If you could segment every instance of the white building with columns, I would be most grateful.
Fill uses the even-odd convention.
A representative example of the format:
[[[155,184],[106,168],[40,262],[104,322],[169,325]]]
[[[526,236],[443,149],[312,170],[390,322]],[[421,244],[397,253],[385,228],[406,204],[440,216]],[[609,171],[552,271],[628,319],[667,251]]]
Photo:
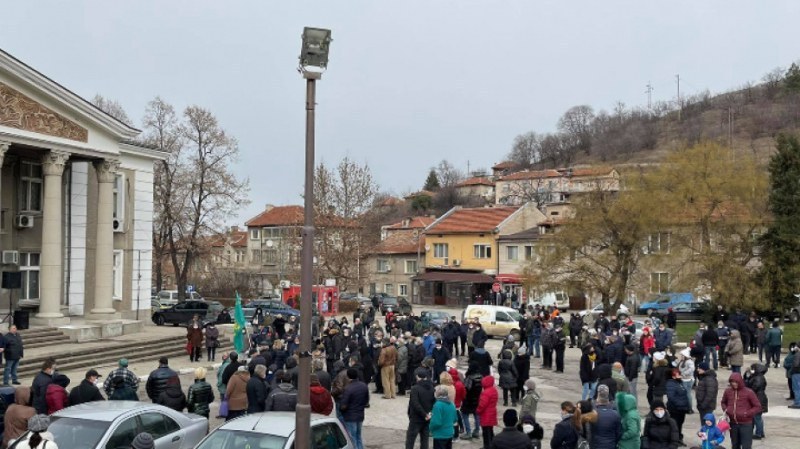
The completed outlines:
[[[149,318],[151,288],[154,162],[165,157],[164,153],[133,142],[140,131],[106,114],[84,99],[0,49],[0,244],[2,271],[21,272],[22,289],[1,289],[0,309],[23,307],[33,309],[33,324],[53,325],[66,324],[75,316],[101,320]]]

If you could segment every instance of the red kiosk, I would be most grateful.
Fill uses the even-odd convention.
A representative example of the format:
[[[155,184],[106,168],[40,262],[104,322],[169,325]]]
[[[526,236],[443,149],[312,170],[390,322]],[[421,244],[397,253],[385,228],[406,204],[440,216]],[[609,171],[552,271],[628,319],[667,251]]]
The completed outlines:
[[[339,308],[339,290],[338,286],[313,285],[312,288],[312,299],[317,310],[324,316],[329,316],[338,314]],[[299,304],[297,301],[301,294],[301,286],[298,284],[292,284],[281,289],[281,301],[294,308],[299,309]]]

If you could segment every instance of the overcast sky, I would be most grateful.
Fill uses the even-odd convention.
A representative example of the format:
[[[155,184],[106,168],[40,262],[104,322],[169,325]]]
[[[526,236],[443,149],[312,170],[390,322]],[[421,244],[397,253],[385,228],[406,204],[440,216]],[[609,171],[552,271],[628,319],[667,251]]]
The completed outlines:
[[[761,78],[765,72],[799,58],[796,31],[799,1],[622,1],[512,0],[500,1],[440,0],[370,1],[104,0],[3,1],[0,47],[89,100],[96,92],[120,102],[138,126],[147,102],[159,94],[179,110],[193,103],[208,108],[217,116],[222,126],[239,140],[242,155],[234,170],[251,181],[251,205],[230,223],[240,223],[261,211],[265,204],[302,204],[305,84],[296,70],[302,28],[311,25],[334,30],[329,69],[318,86],[317,159],[333,165],[346,155],[370,166],[382,190],[400,195],[421,188],[429,168],[445,158],[461,169],[487,167],[503,159],[515,135],[529,130],[553,131],[558,118],[570,105],[587,104],[597,109],[611,109],[618,100],[632,106],[646,104],[645,84],[652,82],[654,101],[675,99],[675,74],[680,74],[683,95],[707,89],[717,93]]]

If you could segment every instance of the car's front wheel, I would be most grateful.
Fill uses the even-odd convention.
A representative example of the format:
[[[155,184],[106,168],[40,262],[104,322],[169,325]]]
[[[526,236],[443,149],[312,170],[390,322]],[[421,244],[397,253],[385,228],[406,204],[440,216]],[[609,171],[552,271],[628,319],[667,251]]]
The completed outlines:
[[[160,315],[155,315],[153,318],[153,322],[158,326],[163,326],[165,323],[164,318],[163,316],[159,314]]]

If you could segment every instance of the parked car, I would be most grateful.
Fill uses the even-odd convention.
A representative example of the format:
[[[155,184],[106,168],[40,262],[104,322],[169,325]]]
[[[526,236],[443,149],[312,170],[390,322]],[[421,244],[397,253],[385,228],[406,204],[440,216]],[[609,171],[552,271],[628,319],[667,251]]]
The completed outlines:
[[[505,338],[510,335],[513,335],[515,339],[519,340],[520,334],[519,323],[522,317],[517,310],[509,307],[488,305],[468,305],[464,313],[462,318],[473,319],[477,318],[488,336]]]
[[[392,297],[386,296],[388,297],[383,297],[382,301],[380,305],[380,311],[382,315],[386,315],[390,311],[397,313],[410,315],[412,311],[412,307],[405,297]]]
[[[638,313],[641,315],[646,315],[650,309],[656,312],[660,312],[681,303],[692,302],[696,300],[692,293],[665,293],[659,295],[652,301],[646,302],[641,304],[638,309]]]
[[[445,323],[449,321],[450,316],[447,312],[432,310],[434,311],[424,310],[420,313],[420,317],[423,323],[427,323],[441,328]]]
[[[206,301],[209,305],[208,312],[206,316],[208,320],[216,322],[218,315],[226,308],[223,304],[218,301]]]
[[[207,419],[199,415],[178,412],[163,406],[144,402],[126,401],[97,401],[65,408],[50,416],[51,423],[47,430],[52,433],[58,445],[63,448],[76,449],[84,449],[129,448],[136,435],[142,432],[148,432],[154,437],[156,449],[192,449],[208,433],[209,424]],[[30,432],[26,433],[8,447],[14,448],[18,442],[29,440]]]
[[[595,319],[602,313],[604,313],[604,307],[602,303],[601,303],[590,309],[584,310],[579,312],[579,316],[584,317],[588,315],[593,319]],[[629,314],[629,308],[622,303],[617,310],[617,314]]]
[[[676,304],[671,307],[676,316],[677,321],[682,322],[692,322],[707,321],[707,318],[711,316],[708,303],[698,301],[688,302]],[[658,312],[659,318],[664,321],[669,309],[663,309]]]
[[[257,309],[261,307],[264,316],[281,314],[285,317],[294,316],[300,316],[300,311],[291,307],[284,303],[279,299],[257,299],[247,303],[243,308],[243,310],[246,320],[249,322],[255,314]]]
[[[161,310],[162,306],[159,300],[157,299],[151,299],[151,315],[157,311]]]
[[[158,293],[157,298],[160,302],[162,306],[171,306],[176,304],[179,302],[177,290],[163,290]],[[193,291],[191,292],[187,292],[184,296],[184,300],[194,300],[201,301],[205,299],[197,292]]]
[[[195,314],[199,315],[204,323],[217,320],[215,315],[212,320],[209,316],[209,310],[210,304],[205,301],[189,300],[191,301],[183,301],[176,304],[165,309],[162,309],[153,313],[152,318],[153,323],[159,326],[166,324],[172,324],[173,326],[186,325],[191,321]]]
[[[369,310],[373,309],[373,304],[372,299],[365,297],[358,297],[359,307],[361,309],[365,311],[369,311]]]
[[[539,305],[546,308],[552,306],[557,308],[562,312],[567,312],[569,305],[569,298],[566,292],[560,291],[556,292],[546,292],[528,301],[528,304],[534,306]]]
[[[262,412],[247,415],[225,423],[213,431],[197,445],[195,449],[235,449],[246,448],[289,449],[294,447],[295,431],[295,412]],[[354,449],[354,446],[342,424],[335,416],[328,416],[311,414],[311,447],[315,449]]]

